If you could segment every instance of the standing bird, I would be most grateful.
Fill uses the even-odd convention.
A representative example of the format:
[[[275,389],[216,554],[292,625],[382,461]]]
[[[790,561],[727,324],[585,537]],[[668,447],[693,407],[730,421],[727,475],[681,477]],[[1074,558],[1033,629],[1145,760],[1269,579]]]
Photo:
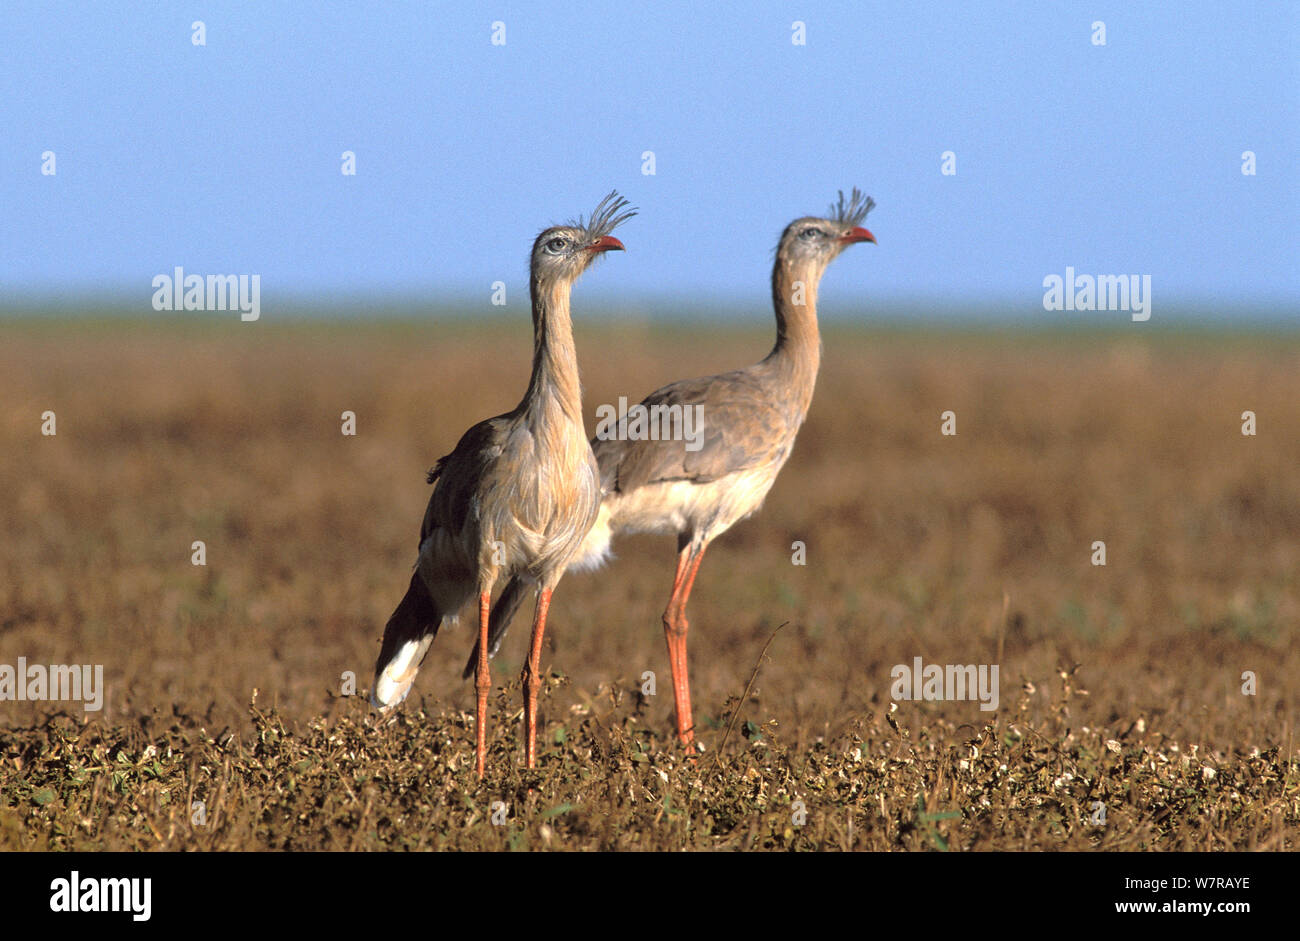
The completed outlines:
[[[508,578],[515,587],[515,607],[525,584],[539,590],[529,658],[523,669],[528,767],[535,766],[536,705],[540,684],[539,663],[545,623],[553,589],[597,517],[600,498],[598,468],[584,430],[578,369],[570,319],[570,286],[602,252],[625,248],[610,232],[635,213],[617,193],[609,193],[588,220],[548,228],[535,239],[530,258],[530,290],[534,331],[534,350],[531,379],[523,399],[512,411],[473,425],[427,475],[435,485],[421,528],[418,559],[408,590],[387,623],[375,675],[371,702],[386,712],[406,698],[421,663],[442,623],[458,621],[460,610],[475,596],[479,603],[479,634],[476,644],[477,768],[480,778],[485,771],[487,698],[491,687],[487,653],[491,593],[497,581]]]
[[[672,383],[655,391],[640,403],[650,415],[653,408],[695,409],[703,420],[702,439],[686,440],[627,440],[625,416],[616,433],[600,428],[591,443],[599,466],[603,497],[598,519],[569,566],[579,569],[598,568],[608,557],[613,533],[669,532],[678,536],[678,560],[670,598],[662,618],[673,682],[677,731],[682,744],[690,745],[694,738],[688,677],[686,604],[706,547],[715,537],[758,510],[788,457],[811,402],[821,353],[816,311],[818,284],[827,266],[851,243],[877,240],[861,224],[875,203],[855,188],[846,204],[842,191],[826,218],[804,217],[789,223],[779,240],[772,275],[772,291],[777,329],[776,344],[767,357],[752,366],[717,375]],[[522,597],[522,584],[509,582],[491,615],[490,653],[494,654]]]

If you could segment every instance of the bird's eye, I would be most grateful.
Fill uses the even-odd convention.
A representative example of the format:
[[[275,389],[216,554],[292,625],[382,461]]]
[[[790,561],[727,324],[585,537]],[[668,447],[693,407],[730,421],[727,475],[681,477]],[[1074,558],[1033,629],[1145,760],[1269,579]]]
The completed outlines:
[[[554,237],[546,243],[545,248],[549,253],[556,254],[565,251],[569,244],[568,239],[561,237]]]
[[[820,228],[814,227],[810,227],[800,232],[800,238],[805,239],[810,239],[824,236],[825,234]]]

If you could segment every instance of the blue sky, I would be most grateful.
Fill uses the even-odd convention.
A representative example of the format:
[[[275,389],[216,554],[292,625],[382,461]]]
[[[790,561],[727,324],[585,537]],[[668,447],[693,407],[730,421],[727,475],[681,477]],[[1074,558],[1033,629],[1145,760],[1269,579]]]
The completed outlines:
[[[281,299],[488,300],[493,280],[522,298],[528,244],[542,226],[587,211],[613,187],[642,209],[619,233],[630,250],[593,270],[579,290],[606,302],[766,304],[773,242],[791,217],[823,211],[838,189],[859,185],[879,203],[867,222],[880,244],[854,247],[826,275],[826,304],[868,311],[890,304],[1041,307],[1043,277],[1065,271],[1151,275],[1156,318],[1163,304],[1299,306],[1300,5],[1288,3],[830,3],[800,0],[703,11],[694,4],[494,3],[456,11],[434,3],[305,4],[231,3],[57,5],[6,1],[0,32],[4,133],[0,138],[0,198],[6,226],[0,260],[0,299],[112,294],[148,306],[153,276],[182,265],[189,273],[259,273],[266,313]],[[342,151],[356,152],[356,176],[340,173]],[[205,22],[206,46],[191,44],[192,21]],[[55,152],[57,175],[41,175],[43,152]],[[1256,153],[1256,175],[1241,173],[1245,150]],[[955,153],[956,175],[941,174],[943,152]],[[794,21],[805,23],[806,46],[791,43]],[[505,46],[491,44],[493,22],[505,23]],[[1093,45],[1093,21],[1105,22],[1106,45]],[[643,151],[655,152],[655,175],[642,174]]]

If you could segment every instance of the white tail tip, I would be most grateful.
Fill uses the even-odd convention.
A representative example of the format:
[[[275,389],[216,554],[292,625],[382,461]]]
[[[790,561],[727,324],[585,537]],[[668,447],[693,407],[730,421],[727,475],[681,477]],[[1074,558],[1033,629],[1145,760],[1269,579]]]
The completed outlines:
[[[431,633],[419,640],[407,641],[402,645],[394,656],[377,674],[370,699],[372,706],[386,713],[405,700],[412,686],[423,658],[434,638]]]

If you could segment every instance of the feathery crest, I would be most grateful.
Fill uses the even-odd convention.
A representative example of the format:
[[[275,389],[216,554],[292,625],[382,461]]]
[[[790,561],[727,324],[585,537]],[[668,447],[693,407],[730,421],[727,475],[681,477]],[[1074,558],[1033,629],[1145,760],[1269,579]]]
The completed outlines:
[[[863,222],[870,211],[876,204],[872,198],[861,193],[855,186],[851,193],[850,199],[846,206],[843,190],[839,191],[837,203],[830,206],[829,217],[844,224],[858,226]]]
[[[611,191],[597,206],[586,223],[581,216],[574,225],[578,228],[584,228],[594,238],[599,238],[609,234],[616,227],[638,213],[635,208],[620,213],[629,204],[627,200],[618,195],[617,191]]]

